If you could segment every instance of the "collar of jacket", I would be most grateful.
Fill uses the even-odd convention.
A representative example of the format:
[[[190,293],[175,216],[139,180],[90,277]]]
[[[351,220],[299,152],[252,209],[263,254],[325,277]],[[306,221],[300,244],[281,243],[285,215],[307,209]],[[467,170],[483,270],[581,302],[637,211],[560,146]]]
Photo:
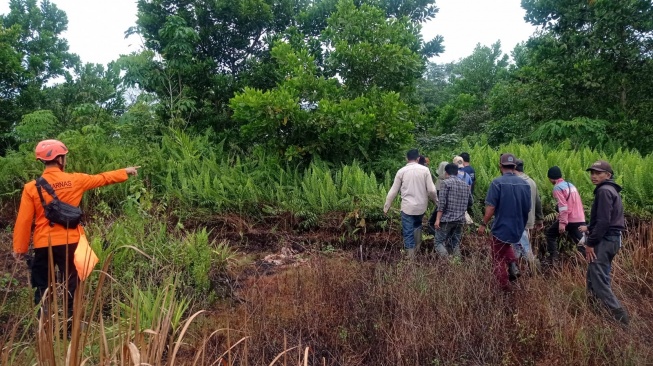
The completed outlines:
[[[46,167],[43,172],[43,173],[50,172],[62,172],[62,171],[59,167],[53,166],[51,167]]]
[[[621,192],[622,188],[621,186],[616,183],[613,179],[608,179],[596,186],[595,191],[594,189],[594,194],[596,194],[598,190],[602,187],[606,185],[613,186],[617,192],[617,193]]]

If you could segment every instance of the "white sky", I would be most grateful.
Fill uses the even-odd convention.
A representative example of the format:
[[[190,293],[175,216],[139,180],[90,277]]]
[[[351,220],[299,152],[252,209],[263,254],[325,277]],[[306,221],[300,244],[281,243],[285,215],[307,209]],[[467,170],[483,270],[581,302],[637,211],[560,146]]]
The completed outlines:
[[[536,29],[523,20],[524,12],[520,5],[520,0],[435,0],[440,10],[435,19],[423,26],[423,35],[425,40],[429,40],[439,33],[444,37],[445,53],[431,60],[438,63],[451,62],[470,55],[477,43],[488,46],[500,39],[503,51],[509,54],[516,44],[527,39]],[[119,54],[126,54],[139,49],[142,41],[136,36],[124,40],[124,32],[131,26],[135,25],[136,17],[136,0],[51,0],[59,8],[66,12],[68,19],[68,31],[62,36],[68,40],[70,51],[79,55],[83,62],[101,63],[105,64],[118,58]],[[0,0],[0,14],[6,14],[9,10],[9,0]]]
[[[445,52],[438,57],[433,58],[432,62],[447,63],[471,55],[477,43],[488,46],[500,39],[503,52],[509,54],[517,44],[528,39],[537,29],[524,21],[525,11],[520,7],[521,0],[436,0],[436,5],[440,10],[433,20],[423,26],[422,32],[425,42],[431,39],[436,35],[442,35],[444,39]]]

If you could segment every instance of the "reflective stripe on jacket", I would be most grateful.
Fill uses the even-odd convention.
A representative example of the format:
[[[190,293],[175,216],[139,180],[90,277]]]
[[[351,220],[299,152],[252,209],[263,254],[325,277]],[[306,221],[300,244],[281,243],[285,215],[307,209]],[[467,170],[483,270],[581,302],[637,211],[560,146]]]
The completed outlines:
[[[50,226],[50,222],[46,218],[37,190],[34,180],[25,184],[22,194],[19,210],[14,228],[13,239],[14,253],[24,253],[28,252],[33,222],[35,223],[33,240],[34,248],[47,247],[49,242],[54,246],[79,242],[79,233],[77,228],[67,229],[60,225]],[[42,176],[52,187],[61,201],[78,207],[85,191],[107,185],[126,181],[128,177],[125,168],[95,175],[90,175],[79,173],[70,173],[62,172],[58,167],[49,167],[44,170]],[[53,198],[42,188],[42,193],[46,202],[50,202]]]
[[[584,209],[580,195],[576,187],[570,183],[561,178],[562,179],[557,180],[553,190],[553,195],[557,202],[559,214],[558,219],[560,224],[566,225],[569,223],[585,223],[585,216]]]

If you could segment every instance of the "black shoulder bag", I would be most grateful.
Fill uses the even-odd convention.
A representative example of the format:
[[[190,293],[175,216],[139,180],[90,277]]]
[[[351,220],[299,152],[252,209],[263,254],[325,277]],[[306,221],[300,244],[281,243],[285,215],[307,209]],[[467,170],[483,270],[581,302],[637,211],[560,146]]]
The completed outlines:
[[[59,200],[55,192],[51,186],[43,177],[39,177],[36,181],[36,187],[45,212],[45,216],[50,222],[50,226],[54,226],[54,224],[59,224],[69,229],[77,227],[81,221],[82,211],[79,207],[73,206]],[[46,190],[46,191],[53,199],[50,203],[46,204],[45,200],[42,193],[42,188]]]

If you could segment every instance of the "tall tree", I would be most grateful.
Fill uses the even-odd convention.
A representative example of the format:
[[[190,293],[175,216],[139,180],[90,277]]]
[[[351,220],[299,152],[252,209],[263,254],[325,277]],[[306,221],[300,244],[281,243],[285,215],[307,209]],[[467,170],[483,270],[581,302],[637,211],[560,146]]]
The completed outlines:
[[[79,128],[86,124],[92,123],[92,121],[83,122],[75,119],[83,109],[95,111],[90,114],[106,114],[107,117],[120,115],[125,112],[126,104],[124,97],[124,89],[120,75],[120,70],[116,62],[111,62],[106,69],[103,65],[89,63],[75,66],[71,73],[67,73],[63,82],[46,88],[46,104],[54,113],[65,128]]]
[[[230,129],[228,102],[235,92],[247,86],[265,89],[272,87],[277,81],[266,62],[270,60],[269,51],[270,45],[293,21],[303,2],[291,0],[139,0],[138,5],[138,15],[137,26],[130,32],[138,32],[144,37],[147,51],[121,59],[121,64],[127,69],[127,81],[170,102],[162,104],[165,119],[185,119],[200,130],[210,125],[218,130]],[[183,114],[178,113],[181,106]]]
[[[456,62],[443,65],[432,65],[420,86],[432,86],[439,103],[428,103],[426,119],[422,124],[425,135],[421,137],[419,141],[428,141],[427,145],[440,141],[432,135],[451,135],[439,140],[454,142],[464,136],[476,134],[482,131],[490,119],[489,104],[489,95],[495,85],[507,79],[509,75],[509,57],[501,52],[501,45],[499,40],[490,46],[477,45],[472,54]],[[420,90],[424,102],[432,101],[435,96],[424,95],[424,91]]]
[[[321,34],[327,26],[327,20],[337,9],[338,0],[138,0],[138,25],[132,30],[143,35],[147,51],[120,60],[127,73],[127,81],[155,94],[162,100],[164,118],[181,123],[187,122],[199,129],[210,126],[220,133],[231,130],[238,132],[230,118],[229,99],[246,87],[269,91],[280,82],[277,61],[270,52],[276,41],[284,39],[300,48],[306,47],[319,67],[317,73],[333,76],[337,72],[346,72],[333,63],[330,68],[323,67],[326,59]],[[433,17],[438,12],[433,0],[396,1],[392,0],[356,0],[354,7],[372,3],[379,8],[384,18],[393,19],[400,27],[407,18],[412,25]],[[418,57],[428,57],[442,51],[442,37],[437,37],[431,41],[416,45],[420,50]],[[417,72],[422,61],[418,60],[416,65],[408,64],[404,72]],[[342,28],[350,33],[355,24]],[[344,58],[346,50],[340,49],[337,53]],[[389,57],[381,53],[377,57]],[[395,56],[394,50],[387,49]]]
[[[45,107],[45,94],[42,89],[46,83],[64,75],[67,70],[78,64],[79,58],[68,51],[67,41],[60,36],[67,28],[67,15],[48,0],[42,0],[39,6],[36,0],[10,0],[10,13],[0,16],[0,97],[0,153],[14,145],[12,130],[21,119],[22,115]]]
[[[235,120],[241,124],[241,138],[249,143],[267,147],[288,159],[318,157],[333,162],[351,161],[357,159],[369,162],[394,153],[411,141],[416,116],[408,101],[424,69],[425,60],[419,26],[408,17],[388,18],[384,9],[366,4],[357,7],[353,0],[342,0],[327,21],[328,25],[319,36],[323,63],[317,61],[303,36],[278,41],[273,49],[272,54],[278,66],[279,81],[276,87],[268,91],[247,88],[231,100]]]
[[[498,41],[488,47],[477,44],[472,54],[462,59],[453,66],[450,78],[451,87],[450,92],[454,95],[463,93],[472,95],[481,100],[486,99],[494,86],[498,83],[507,79],[508,75],[509,57],[501,51],[501,43]]]
[[[531,131],[542,123],[552,120],[569,121],[578,117],[588,117],[576,121],[605,120],[609,122],[609,134],[631,147],[638,148],[645,152],[651,151],[651,140],[637,136],[653,136],[653,86],[649,81],[653,76],[653,3],[649,0],[633,0],[615,1],[603,0],[581,1],[553,0],[522,0],[522,5],[526,11],[526,20],[541,28],[540,34],[528,41],[525,52],[521,53],[523,65],[517,70],[511,83],[504,86],[497,100],[510,108],[497,106],[501,113],[497,115],[498,119],[512,120],[516,123],[529,123]],[[527,102],[515,100],[524,97]],[[528,108],[525,114],[522,108]]]

